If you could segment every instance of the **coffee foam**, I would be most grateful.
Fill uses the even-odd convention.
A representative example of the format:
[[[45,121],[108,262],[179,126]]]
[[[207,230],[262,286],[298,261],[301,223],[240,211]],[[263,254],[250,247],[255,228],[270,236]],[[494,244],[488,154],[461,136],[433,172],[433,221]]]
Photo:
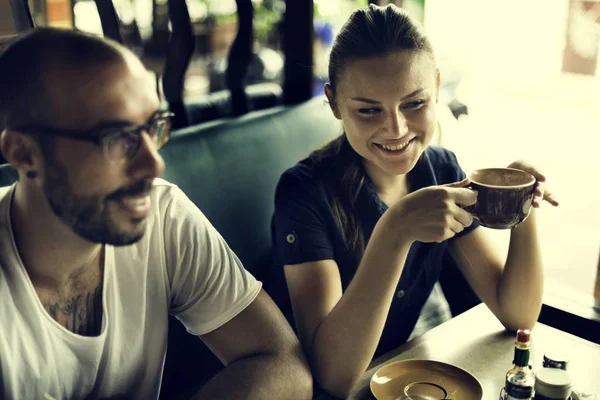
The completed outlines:
[[[523,171],[510,169],[502,169],[500,168],[496,169],[490,168],[490,169],[477,170],[470,174],[470,180],[473,182],[485,185],[494,186],[507,187],[522,186],[531,184],[536,180],[528,173]]]

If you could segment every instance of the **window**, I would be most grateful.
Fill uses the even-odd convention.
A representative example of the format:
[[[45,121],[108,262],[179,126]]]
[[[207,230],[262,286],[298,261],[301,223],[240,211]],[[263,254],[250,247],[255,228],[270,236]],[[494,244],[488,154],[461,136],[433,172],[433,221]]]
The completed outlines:
[[[459,121],[454,131],[442,136],[442,144],[456,152],[465,170],[491,166],[506,166],[513,160],[526,159],[538,166],[550,178],[549,185],[562,204],[557,208],[544,206],[538,214],[538,223],[546,276],[546,298],[562,297],[590,306],[600,251],[600,195],[595,182],[600,172],[598,157],[600,117],[600,69],[597,62],[600,32],[600,3],[580,1],[508,0],[499,7],[492,7],[485,2],[426,0],[425,25],[436,49],[442,71],[457,75],[456,97],[468,105],[469,116]],[[493,232],[499,247],[507,246],[508,232]]]

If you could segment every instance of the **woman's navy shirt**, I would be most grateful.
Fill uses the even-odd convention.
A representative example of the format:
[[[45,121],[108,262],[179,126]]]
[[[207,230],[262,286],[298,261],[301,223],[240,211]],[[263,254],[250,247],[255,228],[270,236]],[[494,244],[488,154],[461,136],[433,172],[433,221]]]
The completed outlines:
[[[285,172],[281,177],[276,190],[274,214],[271,227],[274,246],[274,267],[271,275],[269,291],[290,322],[294,326],[290,300],[282,266],[324,260],[335,260],[339,269],[344,292],[352,279],[360,261],[344,244],[341,233],[335,219],[326,177],[331,170],[330,166],[309,156]],[[406,342],[434,285],[437,281],[443,265],[442,261],[449,241],[438,243],[415,242],[411,247],[402,273],[396,288],[396,292],[374,357],[391,350]],[[453,153],[443,148],[430,146],[423,153],[408,177],[412,191],[429,186],[446,184],[463,180],[465,176]],[[357,199],[357,208],[366,243],[370,237],[376,224],[388,207],[377,196],[373,182],[367,177]],[[475,222],[454,238],[470,232],[479,225]]]

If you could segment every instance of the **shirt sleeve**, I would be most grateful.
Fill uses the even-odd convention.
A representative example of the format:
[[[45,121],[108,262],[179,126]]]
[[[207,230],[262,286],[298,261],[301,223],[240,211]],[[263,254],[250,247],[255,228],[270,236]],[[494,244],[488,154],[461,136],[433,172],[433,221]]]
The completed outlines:
[[[272,223],[275,265],[291,265],[316,261],[334,259],[334,246],[332,242],[331,235],[327,227],[327,208],[323,194],[315,190],[316,183],[312,181],[310,175],[300,176],[288,170],[282,175],[276,189],[275,198],[275,209]]]
[[[166,210],[164,226],[165,232],[165,248],[171,300],[170,313],[177,317],[191,334],[200,335],[208,333],[227,323],[252,303],[261,290],[262,284],[245,270],[241,262],[224,240],[203,214],[180,189],[174,187],[174,195]]]

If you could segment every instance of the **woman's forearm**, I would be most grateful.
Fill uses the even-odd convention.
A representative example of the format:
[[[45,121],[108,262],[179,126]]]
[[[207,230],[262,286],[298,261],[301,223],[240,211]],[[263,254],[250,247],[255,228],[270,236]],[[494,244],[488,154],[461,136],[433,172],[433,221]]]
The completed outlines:
[[[501,320],[508,329],[533,328],[541,310],[543,290],[543,268],[537,231],[536,220],[536,210],[533,209],[528,219],[512,230],[508,254],[504,270],[500,281],[498,293],[498,303],[500,307]]]
[[[340,300],[316,331],[309,353],[317,379],[322,387],[337,397],[346,397],[355,383],[364,372],[372,359],[381,335],[398,281],[404,266],[410,245],[408,242],[398,244],[397,234],[393,234],[385,224],[378,224],[365,251],[360,265],[352,281]]]

